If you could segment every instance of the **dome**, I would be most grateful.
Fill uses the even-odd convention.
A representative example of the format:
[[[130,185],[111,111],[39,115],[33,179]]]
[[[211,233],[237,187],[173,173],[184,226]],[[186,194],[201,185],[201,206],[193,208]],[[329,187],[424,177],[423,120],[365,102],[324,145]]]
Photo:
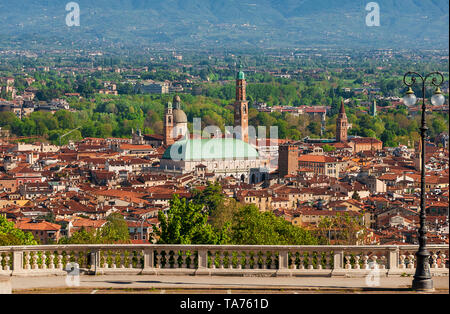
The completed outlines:
[[[247,143],[241,140],[229,138],[221,139],[222,138],[217,139],[204,139],[182,140],[176,142],[168,148],[166,150],[163,155],[162,159],[183,160],[187,161],[202,160],[223,160],[227,159],[229,160],[258,159],[259,157],[257,150]]]
[[[180,123],[187,123],[187,117],[184,111],[180,109],[174,109],[173,112],[174,122],[175,124]]]

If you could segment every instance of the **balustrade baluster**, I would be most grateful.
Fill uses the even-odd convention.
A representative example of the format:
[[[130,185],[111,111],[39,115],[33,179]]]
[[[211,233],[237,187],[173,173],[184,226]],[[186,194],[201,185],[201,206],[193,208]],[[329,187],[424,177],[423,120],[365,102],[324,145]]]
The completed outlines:
[[[103,263],[103,267],[104,269],[108,269],[109,267],[108,259],[109,257],[109,252],[107,251],[102,251]]]
[[[140,251],[136,251],[136,268],[138,269],[142,269],[143,267],[141,260],[142,260],[142,251],[138,250]],[[149,266],[151,266],[151,268],[153,268],[153,264]]]
[[[366,253],[362,253],[364,254],[362,257],[363,265],[363,269],[365,270],[369,269],[369,266],[368,261],[369,257]]]
[[[25,259],[24,268],[25,270],[29,270],[31,269],[30,260],[31,259],[30,254],[28,251],[25,251],[24,254],[24,261]]]
[[[371,256],[371,260],[373,265],[372,264],[372,269],[378,269],[380,268],[378,264],[377,265],[377,260],[378,258],[375,254]]]
[[[379,268],[382,269],[386,269],[386,257],[384,254],[380,259],[381,261],[379,265]]]
[[[350,255],[346,255],[345,258],[346,262],[345,267],[345,269],[352,269],[351,261],[351,257]]]
[[[72,251],[73,261],[74,263],[78,264],[79,267],[83,267],[82,266],[80,262],[80,252],[78,251]]]
[[[174,251],[173,257],[174,261],[174,268],[180,268],[179,263],[179,261],[180,255],[178,250]],[[181,254],[182,256],[182,251]]]
[[[49,252],[48,257],[49,263],[48,267],[49,269],[53,269],[55,268],[54,265],[54,254],[53,252]]]
[[[325,253],[326,265],[326,269],[330,269],[332,268],[331,263],[332,256],[331,252],[327,252]]]
[[[128,269],[133,269],[134,267],[133,268],[133,263],[134,251],[129,251],[127,257],[128,265]]]
[[[243,257],[242,256],[242,252],[238,252],[240,251],[236,252],[237,268],[238,269],[242,269],[242,261]],[[244,266],[245,268],[245,265]]]
[[[112,269],[116,269],[117,265],[116,266],[117,260],[117,253],[116,251],[112,251],[111,254],[111,267]]]
[[[215,251],[211,251],[210,259],[211,263],[210,265],[212,266],[209,268],[214,269],[216,268],[215,262],[216,260],[216,253]]]
[[[315,268],[319,269],[323,269],[322,262],[323,257],[323,253],[321,252],[317,252],[317,257],[316,259],[317,263],[317,267]]]
[[[161,259],[162,257],[160,252],[156,251],[155,258],[156,264],[156,268],[159,268],[157,269],[161,268]]]
[[[0,271],[4,270],[3,269],[3,267],[2,260],[4,259],[2,253],[0,253]]]
[[[415,267],[414,263],[415,261],[415,256],[412,254],[411,253],[408,257],[408,264],[407,268],[410,269],[416,268]]]
[[[229,251],[228,254],[228,267],[229,269],[233,269],[234,267],[233,262],[234,256],[233,251]]]
[[[361,258],[359,254],[356,254],[354,257],[354,264],[351,269],[358,269],[362,268],[360,266],[360,262],[359,264],[360,258]]]
[[[300,252],[299,255],[299,269],[301,269],[301,270],[305,269],[305,267],[304,263],[305,257],[304,253]]]
[[[432,263],[431,268],[436,269],[438,268],[437,260],[438,256],[436,253],[437,252],[433,252],[431,258],[432,256]]]
[[[445,269],[446,267],[446,262],[445,260],[447,256],[445,255],[447,254],[441,253],[440,254],[440,268],[441,268]]]
[[[249,251],[248,253],[247,251],[247,269],[251,269],[254,268],[254,256],[253,252]]]
[[[57,252],[58,262],[57,267],[59,270],[63,270],[63,257],[62,252]]]
[[[43,269],[47,269],[47,266],[46,261],[47,255],[45,253],[47,252],[43,251],[41,257],[42,264],[41,267]]]
[[[123,250],[118,253],[120,253],[119,256],[119,266],[121,269],[125,268],[126,260],[126,252]]]
[[[219,254],[219,267],[220,269],[224,269],[225,260],[225,256],[224,251],[220,251]]]
[[[308,264],[307,269],[314,269],[313,262],[314,256],[313,252],[308,252],[307,255],[308,260]]]
[[[272,267],[272,265],[274,261],[273,258],[274,260],[274,255],[270,252],[266,252],[266,261],[267,269],[271,269]]]
[[[405,261],[406,257],[406,255],[402,255],[404,254],[400,255],[399,260],[399,266],[397,266],[401,269],[405,269],[406,267]]]
[[[289,264],[290,262],[289,268],[292,269],[297,269],[296,260],[296,252],[292,252],[289,256]]]
[[[5,266],[4,270],[9,271],[11,270],[10,263],[11,257],[10,259],[10,254],[7,253],[5,256]],[[0,263],[0,267],[1,269],[1,265]]]
[[[38,269],[38,256],[37,252],[33,252],[32,261],[33,261],[32,264],[32,268],[33,270]]]
[[[187,251],[181,251],[181,255],[180,253],[182,265],[180,266],[184,269],[187,268],[187,260],[186,262],[187,255]]]

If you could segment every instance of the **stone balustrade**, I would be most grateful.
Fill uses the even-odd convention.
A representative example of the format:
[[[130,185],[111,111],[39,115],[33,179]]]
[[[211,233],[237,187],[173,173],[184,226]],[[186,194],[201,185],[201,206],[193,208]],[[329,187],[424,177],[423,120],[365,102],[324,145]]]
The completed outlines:
[[[389,246],[258,246],[198,245],[150,245],[61,245],[0,247],[0,275],[24,276],[67,275],[66,268],[77,263],[81,273],[90,274],[140,274],[163,275],[213,275],[258,276],[342,276],[353,277],[364,276],[375,270],[381,276],[398,276],[414,274],[417,246],[411,245]],[[430,266],[433,276],[448,276],[448,255],[449,247],[445,245],[429,245],[430,257]]]

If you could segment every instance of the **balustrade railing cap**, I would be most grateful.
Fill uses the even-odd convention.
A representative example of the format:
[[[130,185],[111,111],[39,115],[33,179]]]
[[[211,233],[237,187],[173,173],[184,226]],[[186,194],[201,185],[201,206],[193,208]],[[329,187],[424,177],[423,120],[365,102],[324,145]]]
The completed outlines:
[[[36,251],[40,250],[44,251],[59,250],[73,250],[96,249],[144,249],[152,248],[156,249],[183,248],[201,249],[232,250],[253,250],[257,249],[272,250],[328,250],[342,251],[353,250],[388,250],[392,249],[407,250],[412,250],[418,248],[418,245],[335,245],[313,246],[309,245],[303,246],[263,245],[191,245],[169,244],[73,244],[69,245],[47,245],[25,246],[0,246],[0,251]],[[448,251],[449,246],[444,244],[439,244],[437,245],[427,245],[427,248],[432,250],[437,249],[447,249]]]

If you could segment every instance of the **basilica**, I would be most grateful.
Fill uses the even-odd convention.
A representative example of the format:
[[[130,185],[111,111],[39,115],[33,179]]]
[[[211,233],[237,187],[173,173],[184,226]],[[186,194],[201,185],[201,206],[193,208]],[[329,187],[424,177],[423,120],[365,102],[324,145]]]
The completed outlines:
[[[257,178],[266,177],[269,160],[261,156],[256,148],[249,144],[248,119],[248,102],[246,98],[246,82],[244,72],[239,71],[236,78],[236,100],[234,104],[234,131],[231,137],[222,137],[204,138],[188,135],[186,115],[181,108],[181,101],[177,95],[174,99],[175,109],[170,102],[165,110],[164,125],[164,143],[167,147],[160,161],[160,170],[183,173],[200,172],[212,174],[217,178],[232,177],[247,182],[251,181],[255,182]]]

